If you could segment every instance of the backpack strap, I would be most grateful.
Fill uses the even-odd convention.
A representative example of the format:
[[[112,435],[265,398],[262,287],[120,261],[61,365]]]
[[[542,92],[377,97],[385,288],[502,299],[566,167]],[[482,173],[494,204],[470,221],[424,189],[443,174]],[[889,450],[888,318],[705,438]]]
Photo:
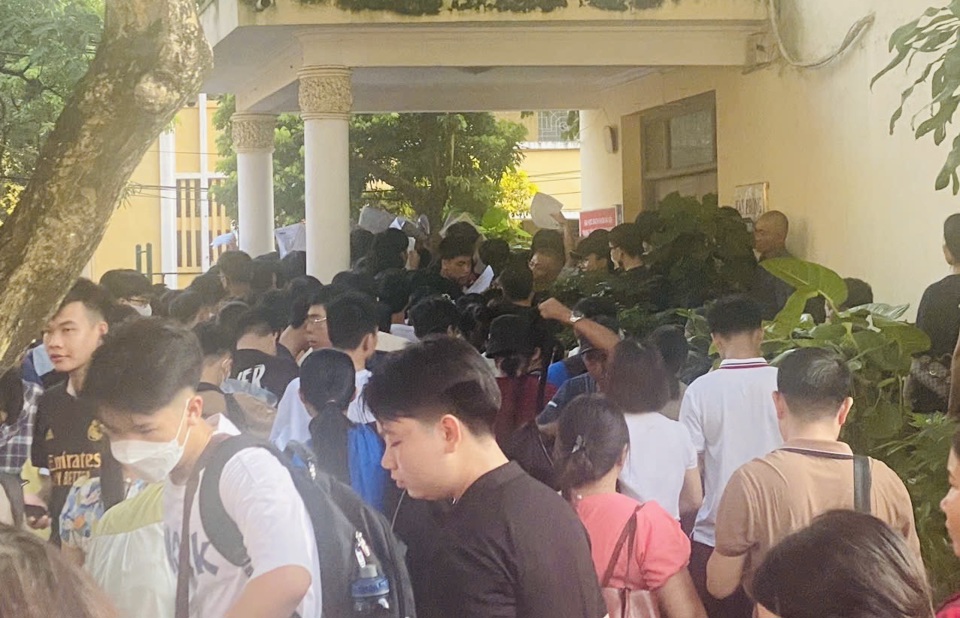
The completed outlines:
[[[25,513],[25,507],[23,491],[23,482],[18,475],[4,473],[0,473],[0,492],[5,494],[10,506],[13,519],[12,523],[14,527],[22,527],[24,523]]]
[[[219,442],[205,462],[203,480],[199,484],[199,504],[202,526],[213,547],[232,565],[242,568],[248,577],[252,575],[253,568],[239,528],[226,511],[220,493],[220,482],[225,464],[242,450],[255,447],[273,450],[261,441],[251,435],[242,434],[234,436],[229,436]]]
[[[193,469],[187,483],[185,490],[178,561],[178,565],[175,612],[175,618],[189,618],[189,585],[192,572],[190,564],[190,522],[193,504],[200,480],[200,475],[210,457],[228,437],[222,434],[215,434],[204,449]]]
[[[872,480],[869,458],[862,455],[856,455],[854,458],[854,492],[855,510],[860,513],[872,514],[871,500]]]

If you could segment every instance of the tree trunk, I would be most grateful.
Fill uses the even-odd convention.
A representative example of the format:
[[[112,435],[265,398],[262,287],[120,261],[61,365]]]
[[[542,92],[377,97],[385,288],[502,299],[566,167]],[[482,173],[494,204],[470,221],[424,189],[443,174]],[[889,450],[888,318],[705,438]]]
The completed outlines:
[[[18,207],[0,230],[0,369],[12,366],[57,307],[98,246],[125,184],[148,148],[189,97],[199,91],[203,74],[212,63],[212,54],[196,15],[196,0],[106,0],[105,31],[89,71],[78,84],[41,151],[36,168],[19,201]]]

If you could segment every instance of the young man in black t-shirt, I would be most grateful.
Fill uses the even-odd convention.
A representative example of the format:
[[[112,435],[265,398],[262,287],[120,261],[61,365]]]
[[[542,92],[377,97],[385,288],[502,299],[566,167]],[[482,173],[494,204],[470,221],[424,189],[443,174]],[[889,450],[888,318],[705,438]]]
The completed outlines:
[[[262,307],[256,307],[243,314],[237,324],[238,338],[232,364],[231,377],[271,392],[280,400],[290,382],[299,375],[299,366],[288,356],[278,356],[277,336],[280,334],[271,327],[269,311]]]
[[[448,336],[426,340],[391,356],[375,371],[365,391],[367,402],[380,424],[387,446],[382,462],[398,485],[413,498],[453,502],[431,552],[421,552],[420,546],[409,549],[420,558],[411,567],[420,616],[552,618],[556,617],[599,618],[607,613],[592,562],[587,536],[572,508],[560,496],[526,474],[515,462],[509,462],[496,443],[491,426],[500,406],[500,394],[494,375],[483,358],[466,342]]]
[[[44,331],[44,344],[56,371],[68,374],[68,380],[48,390],[39,399],[31,456],[31,461],[41,472],[41,498],[46,504],[51,524],[51,542],[59,544],[59,518],[71,486],[77,481],[99,473],[105,443],[99,422],[95,420],[92,407],[76,397],[83,386],[92,356],[108,329],[105,317],[111,304],[110,298],[103,288],[85,279],[80,279],[68,293],[55,315],[47,324]],[[30,520],[33,527],[46,527],[47,521]]]

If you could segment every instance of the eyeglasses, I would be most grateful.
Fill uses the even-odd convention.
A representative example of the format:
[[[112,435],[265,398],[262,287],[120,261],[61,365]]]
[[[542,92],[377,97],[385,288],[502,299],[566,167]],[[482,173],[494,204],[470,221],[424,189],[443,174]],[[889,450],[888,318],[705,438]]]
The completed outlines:
[[[308,316],[306,321],[312,324],[321,324],[328,320],[326,317],[314,316]]]

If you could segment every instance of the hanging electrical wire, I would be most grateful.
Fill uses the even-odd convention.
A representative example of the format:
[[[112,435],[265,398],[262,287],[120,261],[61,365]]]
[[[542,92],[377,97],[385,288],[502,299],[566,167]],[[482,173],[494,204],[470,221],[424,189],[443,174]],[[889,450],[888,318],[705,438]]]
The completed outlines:
[[[809,61],[802,61],[792,56],[786,47],[781,34],[779,24],[779,0],[769,0],[769,16],[772,32],[782,56],[787,63],[798,68],[820,68],[835,60],[854,44],[866,30],[870,26],[875,22],[875,14],[871,13],[857,21],[848,31],[841,45],[833,52],[817,60]]]

